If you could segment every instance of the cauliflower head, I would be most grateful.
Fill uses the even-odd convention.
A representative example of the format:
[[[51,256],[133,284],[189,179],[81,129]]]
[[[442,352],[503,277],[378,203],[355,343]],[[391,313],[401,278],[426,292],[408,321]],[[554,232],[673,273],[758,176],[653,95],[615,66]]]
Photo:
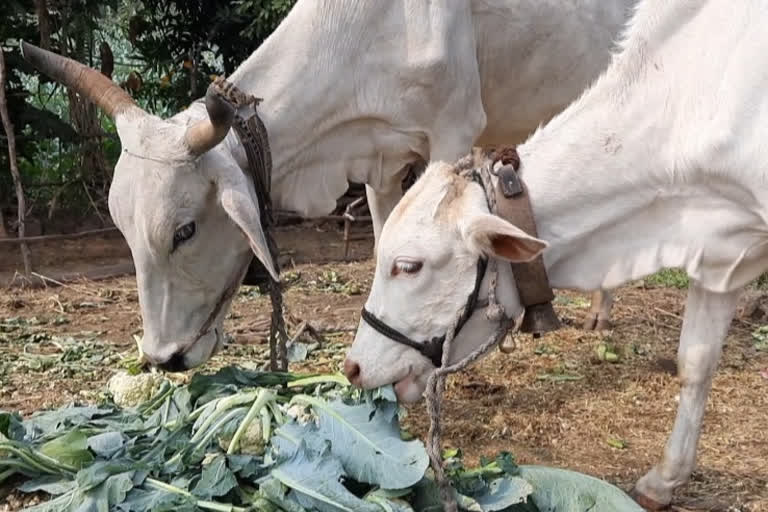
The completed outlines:
[[[253,456],[263,455],[265,451],[265,442],[263,438],[263,434],[261,422],[257,418],[249,424],[247,428],[239,440],[239,445],[237,448],[237,453],[245,455],[255,455]],[[221,449],[226,451],[234,436],[234,431],[218,437],[218,443]]]
[[[136,375],[131,375],[125,371],[120,371],[111,377],[108,383],[108,391],[112,394],[115,404],[121,407],[134,407],[150,399],[160,387],[164,379],[161,374],[151,373],[143,373]]]
[[[313,422],[317,422],[316,416],[312,413],[311,408],[305,405],[297,404],[289,404],[291,405],[282,406],[281,408],[285,413],[288,416],[296,420],[298,424],[303,425]]]

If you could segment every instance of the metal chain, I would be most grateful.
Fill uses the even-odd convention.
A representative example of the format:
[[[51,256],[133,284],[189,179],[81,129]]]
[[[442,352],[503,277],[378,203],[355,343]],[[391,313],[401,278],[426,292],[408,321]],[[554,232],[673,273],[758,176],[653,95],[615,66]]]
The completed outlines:
[[[441,442],[441,426],[440,419],[442,399],[445,386],[445,380],[448,375],[462,370],[482,357],[495,347],[508,331],[510,322],[501,306],[497,302],[496,291],[498,276],[498,261],[492,258],[490,262],[489,293],[488,298],[489,304],[486,314],[489,321],[497,322],[497,326],[485,342],[459,362],[453,365],[448,365],[455,331],[461,317],[460,311],[448,332],[443,346],[442,365],[434,371],[427,381],[425,396],[430,425],[426,444],[426,448],[439,490],[441,500],[447,512],[458,512],[458,507],[451,483],[445,476],[443,465]],[[478,169],[477,173],[488,200],[490,212],[495,213],[496,207],[494,189],[490,175],[492,163]]]

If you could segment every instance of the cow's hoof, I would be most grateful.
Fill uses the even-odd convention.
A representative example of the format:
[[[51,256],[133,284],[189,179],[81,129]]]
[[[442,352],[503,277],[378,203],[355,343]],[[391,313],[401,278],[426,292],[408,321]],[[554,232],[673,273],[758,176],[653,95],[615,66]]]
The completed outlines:
[[[598,322],[597,314],[589,314],[585,319],[582,325],[582,329],[588,331],[595,330],[596,326],[597,326]]]
[[[613,329],[613,325],[611,321],[610,320],[598,319],[595,326],[594,330],[598,331],[611,330]]]
[[[643,494],[635,488],[631,491],[630,495],[632,499],[645,509],[649,511],[655,511],[668,510],[670,506],[669,504],[663,504],[659,503]]]

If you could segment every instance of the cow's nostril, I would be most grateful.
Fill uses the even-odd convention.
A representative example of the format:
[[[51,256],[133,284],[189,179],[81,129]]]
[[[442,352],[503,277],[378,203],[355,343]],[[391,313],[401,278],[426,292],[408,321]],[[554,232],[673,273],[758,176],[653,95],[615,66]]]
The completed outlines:
[[[348,380],[353,384],[357,385],[359,381],[360,373],[360,366],[355,362],[349,359],[345,359],[343,367],[344,373]]]
[[[160,368],[165,371],[172,372],[178,372],[185,371],[187,368],[184,359],[184,355],[180,352],[176,352],[166,361],[157,365]]]

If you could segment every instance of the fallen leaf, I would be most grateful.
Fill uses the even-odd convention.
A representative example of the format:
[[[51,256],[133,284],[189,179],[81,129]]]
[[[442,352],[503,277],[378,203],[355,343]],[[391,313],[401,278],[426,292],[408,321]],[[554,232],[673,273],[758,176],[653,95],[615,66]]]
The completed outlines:
[[[628,444],[624,441],[619,439],[612,438],[610,438],[606,440],[607,444],[612,447],[618,449],[626,449]]]

